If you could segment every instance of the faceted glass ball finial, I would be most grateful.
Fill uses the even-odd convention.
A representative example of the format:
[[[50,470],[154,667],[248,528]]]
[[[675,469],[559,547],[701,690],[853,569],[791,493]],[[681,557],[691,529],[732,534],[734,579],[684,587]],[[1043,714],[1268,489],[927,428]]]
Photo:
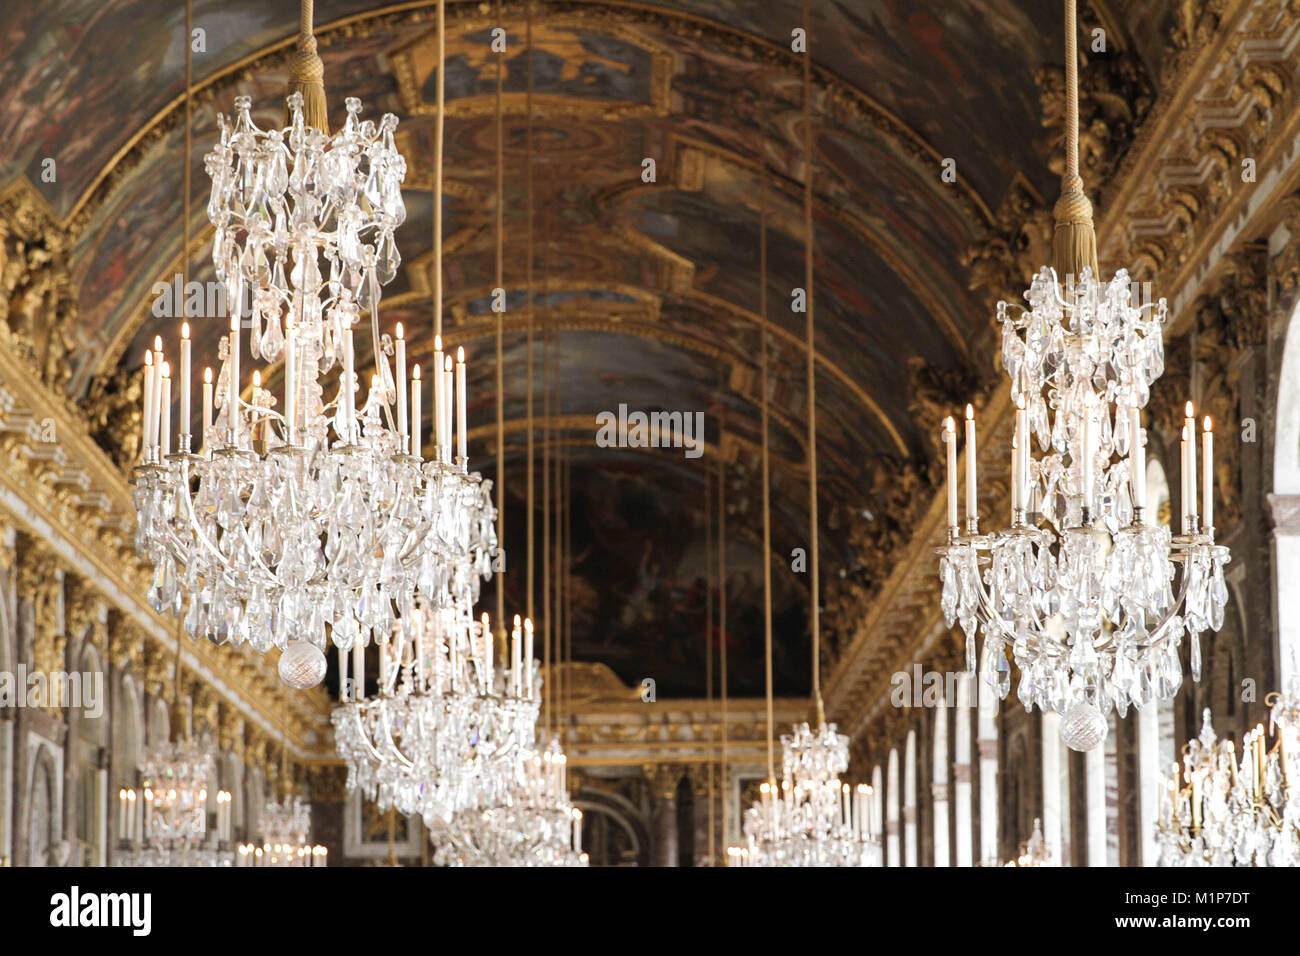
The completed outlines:
[[[302,690],[317,686],[324,678],[327,667],[326,659],[322,651],[313,644],[299,641],[291,643],[280,656],[277,668],[280,677],[286,684],[295,689]]]
[[[1085,701],[1080,701],[1072,706],[1063,716],[1060,731],[1062,739],[1072,750],[1085,752],[1095,749],[1106,738],[1108,727],[1106,718],[1096,706]]]

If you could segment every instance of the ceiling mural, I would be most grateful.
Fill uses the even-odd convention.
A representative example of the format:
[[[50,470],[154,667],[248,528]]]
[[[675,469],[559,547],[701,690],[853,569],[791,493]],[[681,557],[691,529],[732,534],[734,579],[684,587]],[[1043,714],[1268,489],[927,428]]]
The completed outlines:
[[[800,3],[691,0],[634,4],[580,0],[535,5],[532,53],[525,48],[523,2],[504,3],[509,50],[504,63],[505,259],[504,407],[510,512],[508,551],[522,553],[522,481],[527,395],[528,251],[532,247],[532,316],[539,350],[553,331],[559,436],[574,457],[574,644],[577,657],[608,662],[626,683],[661,674],[688,675],[664,694],[702,693],[703,592],[703,465],[673,450],[600,449],[593,442],[595,415],[618,407],[705,412],[707,441],[726,458],[736,529],[728,591],[734,617],[726,634],[736,694],[761,692],[761,549],[758,485],[760,290],[758,267],[761,169],[766,169],[775,568],[788,570],[790,550],[808,543],[804,314],[791,311],[791,290],[804,285],[802,65],[788,50]],[[881,467],[926,473],[935,439],[911,411],[918,368],[933,381],[955,376],[988,333],[989,311],[961,265],[1017,179],[1052,197],[1037,71],[1059,61],[1060,8],[1033,0],[929,4],[813,2],[818,443],[823,500],[871,496]],[[74,396],[103,395],[106,383],[130,378],[156,334],[175,344],[177,320],[154,314],[152,289],[181,267],[183,10],[137,0],[60,0],[0,10],[0,35],[22,39],[0,59],[0,83],[11,93],[0,107],[0,187],[25,176],[75,237],[70,268],[81,306],[71,338]],[[365,0],[317,0],[315,15],[333,121],[342,120],[344,96],[360,96],[368,116],[398,115],[398,145],[407,159],[407,220],[396,235],[404,264],[379,307],[384,328],[404,322],[414,362],[431,360],[430,288],[436,49],[431,3],[384,6]],[[469,351],[471,455],[489,477],[495,470],[495,249],[496,59],[489,54],[490,5],[448,3],[444,217],[446,340]],[[259,126],[282,123],[287,47],[296,29],[297,3],[195,0],[194,22],[205,30],[206,51],[195,56],[190,276],[212,280],[203,158],[236,94],[251,95]],[[778,694],[807,691],[806,582],[778,572]],[[1136,50],[1155,85],[1168,4],[1154,0],[1094,2],[1091,15]],[[855,565],[855,544],[845,527],[822,528],[828,576]],[[196,366],[210,363],[228,320],[220,313],[194,319]],[[533,163],[533,229],[528,239],[527,163]],[[957,158],[957,182],[940,179],[943,158]],[[42,159],[57,157],[58,179],[42,182]],[[508,599],[518,609],[521,575],[507,577]],[[540,351],[532,406],[543,415]],[[532,151],[525,110],[532,64]],[[644,159],[655,159],[655,181],[641,181]],[[266,368],[265,385],[275,392],[280,370]],[[36,15],[59,26],[31,29]]]

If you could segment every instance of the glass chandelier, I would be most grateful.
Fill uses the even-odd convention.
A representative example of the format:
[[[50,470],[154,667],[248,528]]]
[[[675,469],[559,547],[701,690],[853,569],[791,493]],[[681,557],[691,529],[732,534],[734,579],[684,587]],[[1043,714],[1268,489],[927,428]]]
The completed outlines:
[[[418,365],[408,370],[402,326],[381,335],[378,314],[381,286],[393,280],[400,262],[393,234],[407,216],[401,192],[407,165],[394,144],[395,116],[362,121],[360,101],[348,98],[346,123],[333,136],[305,122],[301,92],[288,96],[289,126],[264,132],[252,122],[250,97],[237,97],[234,123],[220,117],[221,138],[205,159],[213,190],[207,213],[215,228],[212,262],[228,293],[231,327],[219,345],[220,373],[204,372],[200,449],[190,447],[191,347],[188,323],[182,324],[179,361],[179,436],[174,448],[171,439],[171,369],[159,338],[145,360],[143,463],[135,470],[136,546],[157,569],[149,597],[154,607],[181,613],[190,636],[287,651],[280,675],[294,687],[312,686],[324,678],[327,641],[345,650],[390,631],[395,619],[411,612],[417,592],[435,607],[448,603],[456,569],[490,555],[497,545],[491,527],[475,520],[475,509],[488,486],[467,470],[464,354],[445,355],[437,338],[433,379],[436,450],[434,461],[423,460],[420,430],[423,383]],[[282,371],[282,405],[254,370],[246,399],[240,359],[245,346],[250,355]],[[377,371],[358,397],[354,330],[368,312],[369,349]],[[460,404],[456,457],[452,453],[452,407]]]
[[[1182,768],[1174,764],[1162,787],[1156,828],[1162,866],[1261,866],[1290,867],[1300,865],[1300,801],[1292,787],[1297,777],[1296,748],[1300,734],[1300,700],[1293,689],[1289,695],[1271,694],[1270,730],[1276,734],[1276,741],[1269,749],[1264,726],[1258,725],[1244,737],[1239,760],[1232,740],[1218,740],[1212,728],[1210,709],[1204,710],[1201,734],[1185,748]]]
[[[206,805],[210,786],[216,783],[215,763],[210,749],[195,740],[158,745],[147,750],[141,764],[141,791],[131,788],[119,790],[118,832],[122,840],[115,856],[115,866],[128,867],[176,866],[183,867],[220,867],[233,865],[233,854],[229,847],[231,836],[231,794],[223,790],[217,792],[216,830],[209,832]]]
[[[1011,526],[992,534],[980,533],[977,508],[975,419],[971,405],[966,408],[965,531],[958,525],[956,425],[946,419],[948,542],[941,550],[942,608],[949,626],[959,622],[966,636],[966,667],[976,670],[975,633],[984,634],[980,673],[1004,698],[1010,686],[1009,654],[1022,672],[1017,692],[1024,706],[1062,714],[1061,736],[1073,750],[1092,750],[1108,730],[1104,711],[1173,697],[1183,681],[1180,647],[1187,637],[1193,679],[1200,680],[1200,632],[1221,626],[1227,594],[1222,572],[1229,550],[1215,544],[1213,522],[1213,435],[1210,419],[1204,419],[1201,455],[1203,506],[1197,514],[1197,420],[1189,401],[1182,436],[1182,518],[1180,534],[1147,522],[1145,432],[1139,421],[1153,382],[1164,370],[1162,335],[1167,303],[1134,302],[1128,274],[1121,269],[1108,284],[1098,280],[1090,205],[1077,174],[1077,90],[1073,0],[1067,0],[1067,94],[1071,117],[1063,195],[1057,206],[1057,269],[1041,269],[1026,294],[1028,310],[999,302],[1003,359],[1016,409],[1011,451]]]
[[[398,624],[392,639],[379,645],[379,689],[376,697],[365,698],[363,658],[354,654],[353,695],[335,708],[332,717],[338,749],[348,767],[347,786],[375,801],[381,811],[393,808],[404,815],[423,814],[427,820],[448,819],[462,810],[503,801],[513,785],[512,762],[531,749],[540,704],[540,683],[532,656],[532,622],[517,622],[510,641],[510,667],[498,667],[494,659],[493,638],[487,614],[477,623],[461,603],[435,610],[420,604]]]
[[[582,812],[571,804],[567,787],[567,760],[558,741],[553,739],[542,752],[520,748],[512,761],[513,784],[495,804],[462,810],[449,820],[439,817],[425,817],[436,846],[435,862],[444,866],[587,867],[588,855],[582,851]]]
[[[310,844],[310,804],[297,795],[279,800],[271,800],[265,805],[261,818],[263,842],[260,846],[253,843],[241,844],[238,851],[237,866],[299,867],[327,865],[327,849],[323,846]]]
[[[1005,867],[1045,867],[1051,865],[1051,856],[1042,833],[1041,818],[1035,818],[1033,830],[1028,841],[1022,844],[1018,857],[1004,864]]]
[[[872,788],[862,783],[855,789],[840,780],[848,768],[849,737],[838,733],[834,724],[822,724],[815,733],[806,722],[781,738],[783,751],[781,791],[766,780],[760,786],[760,801],[746,811],[743,827],[746,845],[729,849],[729,865],[752,866],[845,867],[883,866],[877,822],[872,819]]]

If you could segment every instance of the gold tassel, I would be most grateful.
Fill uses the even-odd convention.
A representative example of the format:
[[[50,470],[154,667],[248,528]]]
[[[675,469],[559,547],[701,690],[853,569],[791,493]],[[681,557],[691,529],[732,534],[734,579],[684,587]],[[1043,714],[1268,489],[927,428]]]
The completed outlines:
[[[301,92],[303,99],[304,124],[329,134],[327,103],[323,82],[324,66],[318,53],[315,37],[310,35],[305,37],[300,36],[294,53],[290,60],[290,76],[287,93]],[[291,122],[287,118],[286,126]]]
[[[1084,192],[1082,178],[1068,175],[1062,179],[1062,193],[1054,208],[1055,226],[1053,245],[1053,258],[1059,281],[1064,282],[1068,276],[1077,281],[1085,267],[1089,268],[1093,277],[1100,280],[1095,232],[1092,215],[1092,204]]]

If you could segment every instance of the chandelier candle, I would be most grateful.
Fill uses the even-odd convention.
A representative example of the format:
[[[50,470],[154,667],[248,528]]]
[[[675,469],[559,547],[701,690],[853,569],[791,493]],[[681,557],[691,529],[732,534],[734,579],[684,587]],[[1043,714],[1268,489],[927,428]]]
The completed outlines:
[[[976,480],[976,429],[973,405],[967,404],[965,418],[966,462],[966,511],[968,534],[978,534],[977,489]]]
[[[142,462],[148,463],[150,450],[152,445],[152,431],[154,418],[153,409],[153,382],[155,371],[152,351],[146,350],[144,358],[144,373],[142,391],[142,400],[143,404],[142,415],[143,428],[142,445]]]
[[[228,393],[226,401],[226,409],[228,444],[233,446],[238,444],[239,436],[238,422],[240,417],[239,413],[240,343],[240,318],[236,315],[231,317],[228,345]]]
[[[170,406],[171,388],[170,367],[169,363],[163,362],[161,368],[161,379],[159,412],[160,446],[160,458],[170,454]]]
[[[452,357],[449,353],[444,359],[445,364],[443,376],[444,384],[444,395],[446,399],[446,405],[444,410],[445,424],[445,432],[447,440],[446,448],[444,452],[444,460],[448,462],[452,460],[451,456],[453,427],[453,410],[455,390],[454,375],[454,365]]]
[[[949,416],[944,419],[943,437],[947,459],[947,491],[948,525],[952,536],[957,535],[958,523],[957,456],[956,445],[955,423],[953,417]]]
[[[296,326],[290,319],[286,324],[284,375],[286,436],[287,443],[291,445],[296,444],[297,405],[296,394],[297,368],[297,341]]]
[[[1135,521],[1140,521],[1146,506],[1145,433],[1141,426],[1139,407],[1135,404],[1130,407],[1130,483],[1135,513]]]
[[[191,340],[189,322],[183,322],[181,328],[181,340],[180,344],[181,364],[180,401],[178,432],[180,444],[178,450],[186,454],[190,453],[191,389]]]
[[[444,354],[441,335],[435,335],[433,372],[434,388],[434,401],[433,416],[435,424],[436,457],[439,461],[443,460],[443,449],[446,444],[445,427],[443,413],[448,397],[444,395],[444,379],[442,373],[444,366]]]
[[[209,366],[204,368],[203,397],[203,416],[201,426],[200,444],[203,454],[206,454],[209,430],[212,426],[213,404],[213,389],[212,370]]]
[[[417,362],[412,369],[411,396],[411,437],[409,453],[417,458],[422,460],[422,421],[421,366]]]
[[[1202,481],[1203,495],[1203,529],[1207,534],[1213,531],[1213,441],[1212,422],[1210,416],[1205,416],[1203,424],[1203,477]]]
[[[398,429],[399,434],[407,444],[405,451],[409,451],[409,436],[407,414],[406,372],[406,344],[403,325],[399,322],[396,326],[396,341],[395,345],[397,370],[397,383],[396,381]]]
[[[457,455],[462,467],[467,467],[467,428],[465,352],[463,347],[458,347],[455,368],[456,400],[457,414]],[[531,660],[531,652],[526,656]]]

